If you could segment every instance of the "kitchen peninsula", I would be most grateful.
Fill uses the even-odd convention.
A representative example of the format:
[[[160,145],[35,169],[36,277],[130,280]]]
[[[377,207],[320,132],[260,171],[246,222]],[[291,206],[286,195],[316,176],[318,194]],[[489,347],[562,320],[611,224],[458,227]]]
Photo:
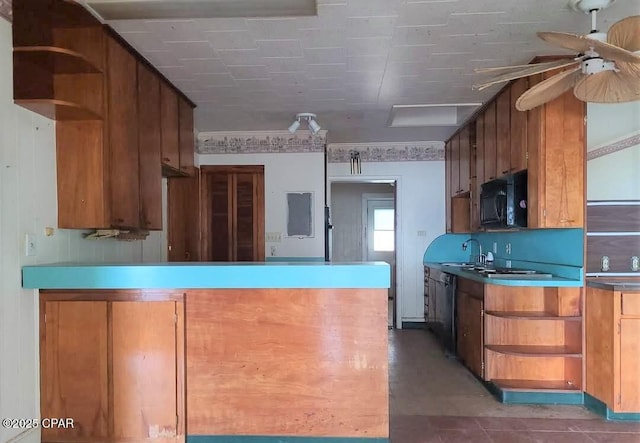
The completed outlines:
[[[43,429],[41,441],[132,441],[259,442],[320,441],[387,442],[389,435],[387,331],[387,294],[391,271],[386,263],[183,263],[98,265],[64,264],[23,267],[23,288],[40,288],[41,417],[74,417],[75,429]]]

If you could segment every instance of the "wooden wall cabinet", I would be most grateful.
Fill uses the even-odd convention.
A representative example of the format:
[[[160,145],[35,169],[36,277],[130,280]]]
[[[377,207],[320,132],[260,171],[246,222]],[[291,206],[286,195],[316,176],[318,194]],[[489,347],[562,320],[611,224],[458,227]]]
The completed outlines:
[[[179,146],[180,172],[185,175],[191,176],[195,173],[194,163],[195,143],[194,128],[193,105],[180,96],[178,102],[179,126]]]
[[[585,197],[584,185],[585,179],[585,103],[579,100],[569,91],[558,98],[541,106],[528,111],[527,128],[528,166],[528,226],[532,228],[584,227]],[[530,77],[530,87],[557,72],[552,72]]]
[[[200,189],[201,176],[197,168],[192,177],[168,178],[168,194],[167,198],[168,212],[168,261],[200,261],[202,256],[201,251],[201,231],[204,227],[201,222]]]
[[[529,88],[529,81],[526,77],[514,81],[510,86],[510,132],[509,136],[510,144],[510,172],[517,172],[527,169],[527,112],[518,111],[515,107],[516,100]]]
[[[510,136],[511,110],[511,104],[510,87],[506,87],[496,98],[496,150],[497,154],[496,163],[496,171],[497,177],[505,176],[511,172],[511,143]],[[514,109],[513,112],[520,112]]]
[[[445,201],[446,223],[446,232],[451,234],[452,230],[452,218],[451,195],[453,194],[451,180],[452,182],[451,175],[452,164],[451,157],[451,146],[452,142],[450,138],[445,144],[445,192],[444,197]]]
[[[591,287],[587,284],[585,311],[586,371],[586,381],[585,392],[603,402],[614,412],[625,413],[640,413],[640,377],[638,377],[640,364],[640,291],[624,291]]]
[[[460,360],[478,377],[484,378],[484,284],[458,277],[457,281],[456,294],[456,329],[457,353]]]
[[[488,104],[484,112],[484,177],[485,181],[489,181],[498,177],[497,168],[497,116],[496,112],[497,106],[495,100]]]
[[[465,193],[470,192],[471,172],[471,147],[473,143],[472,136],[471,125],[465,125],[460,131],[458,135],[459,137],[459,193]]]
[[[74,428],[42,428],[41,433],[42,442],[60,442],[151,441],[160,437],[177,442],[184,438],[184,311],[181,293],[163,297],[155,296],[155,301],[139,301],[139,291],[132,291],[129,296],[108,294],[102,297],[98,294],[78,291],[60,292],[43,290],[40,302],[41,417],[73,417]]]

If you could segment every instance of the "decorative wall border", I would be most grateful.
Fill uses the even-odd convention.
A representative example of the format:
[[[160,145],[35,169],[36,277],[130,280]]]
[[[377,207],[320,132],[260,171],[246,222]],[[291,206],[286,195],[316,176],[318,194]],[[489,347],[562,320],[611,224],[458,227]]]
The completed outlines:
[[[609,142],[587,152],[587,161],[617,152],[635,146],[640,145],[640,130],[630,136],[623,137],[612,142]]]
[[[300,131],[294,135],[286,131],[231,131],[229,132],[199,132],[197,139],[197,153],[202,154],[244,154],[267,153],[303,153],[324,152],[326,141],[326,131],[320,131],[317,135],[312,135],[306,131]]]
[[[0,0],[0,16],[6,19],[11,22],[12,20],[12,0]]]
[[[417,142],[392,142],[370,143],[337,143],[329,144],[327,148],[328,152],[328,163],[349,163],[351,159],[351,152],[359,152],[360,161],[365,162],[392,162],[415,161],[444,161],[444,142],[415,141]]]

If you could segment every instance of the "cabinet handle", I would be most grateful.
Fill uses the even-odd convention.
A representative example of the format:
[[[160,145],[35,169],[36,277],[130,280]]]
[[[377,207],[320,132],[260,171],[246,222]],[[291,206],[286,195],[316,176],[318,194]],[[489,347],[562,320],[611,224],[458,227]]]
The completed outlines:
[[[509,170],[506,170],[502,171],[502,174],[506,174],[510,171]]]
[[[563,223],[571,222],[575,222],[575,220],[573,219],[560,219],[560,222]]]

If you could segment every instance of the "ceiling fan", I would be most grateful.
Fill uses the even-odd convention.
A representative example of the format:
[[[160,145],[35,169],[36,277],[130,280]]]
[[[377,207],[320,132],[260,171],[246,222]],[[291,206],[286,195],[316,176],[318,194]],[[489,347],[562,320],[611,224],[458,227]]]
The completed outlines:
[[[521,111],[532,109],[556,98],[572,88],[575,96],[584,102],[609,103],[616,103],[640,100],[640,15],[625,18],[612,25],[608,33],[601,33],[596,30],[596,16],[597,12],[611,5],[615,0],[571,0],[570,4],[574,9],[591,15],[592,29],[589,34],[584,35],[556,32],[537,32],[538,37],[547,42],[560,47],[576,51],[578,55],[572,59],[565,59],[543,63],[513,66],[475,69],[476,72],[491,73],[493,77],[482,83],[474,85],[474,89],[481,90],[495,84],[558,69],[562,71],[528,89],[517,99],[516,108]]]

